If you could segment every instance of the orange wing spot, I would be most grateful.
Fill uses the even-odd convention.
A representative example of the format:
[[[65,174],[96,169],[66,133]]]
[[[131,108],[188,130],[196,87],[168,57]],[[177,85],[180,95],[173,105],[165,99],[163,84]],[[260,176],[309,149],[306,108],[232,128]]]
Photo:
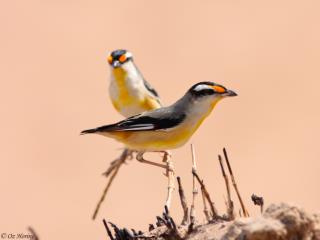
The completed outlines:
[[[216,92],[221,93],[225,93],[226,91],[223,87],[219,86],[214,86],[212,87]]]
[[[123,63],[124,62],[126,61],[126,56],[125,55],[121,55],[119,58],[119,61]]]
[[[110,64],[112,63],[113,59],[111,55],[109,55],[107,59]]]

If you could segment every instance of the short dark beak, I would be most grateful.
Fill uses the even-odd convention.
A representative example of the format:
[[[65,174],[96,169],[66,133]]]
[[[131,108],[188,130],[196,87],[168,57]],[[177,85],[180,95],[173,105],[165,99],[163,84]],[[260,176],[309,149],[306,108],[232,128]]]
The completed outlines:
[[[119,61],[116,60],[112,62],[112,67],[117,68],[121,66],[121,65]]]
[[[230,97],[237,96],[237,92],[236,94],[235,92],[231,90],[227,90],[227,92],[222,95]]]

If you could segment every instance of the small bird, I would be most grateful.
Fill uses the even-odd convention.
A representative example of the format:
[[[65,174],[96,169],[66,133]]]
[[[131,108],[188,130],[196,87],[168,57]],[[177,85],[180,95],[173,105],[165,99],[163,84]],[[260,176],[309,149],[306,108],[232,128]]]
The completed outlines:
[[[111,52],[107,59],[110,66],[111,73],[110,77],[109,94],[113,105],[120,114],[126,118],[143,112],[159,108],[161,107],[160,97],[156,91],[144,78],[137,67],[134,62],[132,53],[126,50],[119,49]],[[102,174],[107,177],[115,170],[117,166],[121,165],[128,159],[133,158],[134,149],[124,149],[121,155],[116,160],[112,161],[108,169]]]
[[[125,144],[130,149],[142,151],[162,151],[177,148],[185,144],[192,135],[198,128],[206,117],[210,114],[212,110],[219,101],[225,97],[236,96],[237,94],[221,85],[216,84],[212,82],[200,82],[191,87],[185,95],[173,105],[145,112],[128,118],[117,123],[96,128],[82,131],[81,134],[95,133],[112,138]]]
[[[238,96],[235,92],[224,87],[224,86],[211,82],[199,82],[191,87],[183,97],[173,104],[167,107],[163,107],[136,115],[114,124],[107,125],[87,130],[82,131],[81,134],[91,134],[93,133],[112,138],[124,144],[129,149],[133,149],[138,151],[136,158],[138,161],[164,168],[168,171],[174,172],[170,168],[170,164],[166,165],[152,162],[144,159],[142,154],[152,151],[165,153],[164,160],[168,158],[166,150],[178,148],[185,144],[213,109],[219,101],[226,97]],[[168,207],[170,203],[171,193],[168,193],[166,204]],[[169,185],[173,183],[169,179]]]
[[[111,73],[110,77],[109,94],[113,105],[120,114],[126,118],[143,112],[159,108],[161,104],[159,96],[155,89],[146,81],[135,64],[134,63],[132,54],[128,50],[119,49],[113,51],[108,55],[107,59],[110,66]],[[127,159],[132,159],[135,149],[131,149],[125,148],[119,157],[115,160],[111,162],[107,170],[103,173],[107,178],[110,174],[112,176],[109,180],[107,186],[110,186],[120,167]],[[100,208],[101,201],[97,206],[93,216],[94,220]],[[107,193],[108,189],[103,193],[101,200],[102,202]]]
[[[111,67],[111,79],[109,87],[109,92],[113,105],[117,111],[125,117],[129,117],[143,112],[159,108],[161,104],[159,96],[155,89],[146,81],[135,64],[133,60],[132,54],[128,51],[121,49],[112,52],[108,57],[108,61]]]

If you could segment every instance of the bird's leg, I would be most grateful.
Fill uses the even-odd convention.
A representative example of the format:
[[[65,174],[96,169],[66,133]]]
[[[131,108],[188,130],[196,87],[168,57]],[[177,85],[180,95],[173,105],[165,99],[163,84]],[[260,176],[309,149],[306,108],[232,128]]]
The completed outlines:
[[[166,169],[167,169],[167,165],[153,162],[145,159],[144,160],[143,156],[145,152],[143,151],[141,151],[137,153],[136,158],[139,162],[144,163],[151,165],[160,167]]]
[[[172,170],[170,165],[169,168],[167,163],[170,158],[171,160],[172,155],[170,151],[165,150],[163,151],[153,151],[156,152],[165,154],[163,156],[163,157],[162,161],[166,163],[167,166],[165,175],[168,176],[169,172],[170,171],[174,171],[173,166],[172,165]]]
[[[124,163],[125,163],[126,160],[131,160],[133,157],[133,153],[136,152],[132,150],[125,148],[127,149],[124,149],[120,156],[111,162],[109,168],[102,174],[107,177],[116,169],[116,168]]]
[[[174,175],[174,169],[172,161],[170,152],[164,151],[160,151],[164,153],[163,161],[167,164],[161,164],[146,160],[143,158],[143,154],[146,152],[138,152],[136,157],[139,162],[148,164],[166,169],[166,175],[168,178],[168,189],[166,201],[165,205],[169,208],[168,209],[170,208],[172,196],[172,192],[174,191],[174,180],[175,182]]]

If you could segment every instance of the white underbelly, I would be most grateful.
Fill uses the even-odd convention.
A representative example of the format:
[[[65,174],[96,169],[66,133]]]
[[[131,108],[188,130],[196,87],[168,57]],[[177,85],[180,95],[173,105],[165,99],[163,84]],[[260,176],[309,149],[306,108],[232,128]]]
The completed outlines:
[[[120,90],[114,81],[113,80],[110,84],[109,89],[109,94],[111,99],[117,110],[122,116],[126,117],[126,118],[140,113],[145,111],[146,110],[142,108],[141,104],[144,100],[145,94],[135,86],[127,86],[126,89],[126,94],[120,93]]]

